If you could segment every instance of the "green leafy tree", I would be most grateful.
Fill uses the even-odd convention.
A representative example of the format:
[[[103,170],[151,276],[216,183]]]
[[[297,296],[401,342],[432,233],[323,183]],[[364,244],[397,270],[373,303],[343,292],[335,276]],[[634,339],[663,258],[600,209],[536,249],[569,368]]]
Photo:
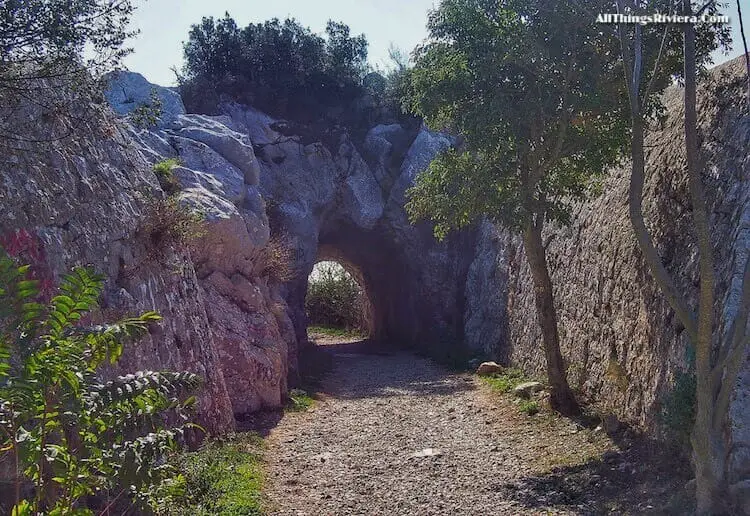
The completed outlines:
[[[462,144],[434,160],[409,193],[408,210],[413,219],[428,218],[434,221],[436,235],[442,237],[451,229],[466,226],[483,216],[521,233],[533,280],[538,321],[541,326],[553,407],[564,414],[575,414],[579,408],[566,379],[566,369],[561,355],[552,284],[546,260],[542,231],[545,221],[568,222],[572,202],[586,195],[590,182],[619,158],[628,134],[615,37],[604,33],[595,23],[595,15],[606,3],[590,0],[443,0],[429,18],[430,41],[416,52],[415,68],[409,72],[405,105],[435,129],[447,128],[461,135]]]
[[[47,514],[52,515],[93,514],[84,502],[86,497],[94,496],[105,502],[104,512],[118,501],[135,495],[172,473],[169,466],[160,465],[161,459],[190,425],[187,420],[194,397],[184,399],[184,393],[199,386],[200,378],[194,374],[145,371],[118,377],[108,382],[99,380],[97,370],[106,363],[115,364],[121,355],[124,341],[135,338],[161,318],[152,311],[112,324],[86,325],[87,312],[95,308],[104,280],[87,269],[79,268],[63,278],[57,294],[46,306],[38,302],[38,282],[31,279],[29,266],[18,266],[0,247],[0,444],[16,471],[13,515]],[[179,424],[170,428],[168,420]]]
[[[352,36],[348,26],[339,22],[328,21],[325,38],[313,33],[293,19],[280,20],[274,19],[240,28],[227,12],[223,19],[206,18],[191,27],[188,40],[184,45],[185,62],[179,79],[181,93],[189,109],[200,112],[215,112],[220,102],[225,98],[248,104],[276,116],[287,117],[300,122],[311,122],[325,116],[328,109],[346,105],[363,92],[361,82],[366,72],[367,42],[363,35]]]
[[[698,71],[708,63],[712,49],[731,41],[728,27],[687,23],[656,29],[618,26],[632,122],[631,155],[632,159],[629,213],[639,247],[654,279],[685,329],[695,354],[694,419],[691,441],[696,477],[697,514],[725,514],[728,506],[728,460],[730,453],[729,409],[732,395],[750,337],[747,327],[750,310],[750,260],[746,261],[738,294],[739,301],[735,317],[724,334],[715,336],[717,299],[715,262],[710,215],[702,172],[705,166],[700,147],[697,125],[696,88]],[[642,206],[643,191],[646,174],[645,133],[654,109],[660,107],[660,85],[672,75],[681,72],[684,88],[684,123],[687,179],[691,203],[692,225],[699,257],[698,307],[693,308],[662,260],[646,224]],[[716,2],[666,1],[660,5],[663,11],[688,16],[717,13],[720,6]],[[616,0],[618,13],[639,15],[649,12],[655,6],[635,0]]]

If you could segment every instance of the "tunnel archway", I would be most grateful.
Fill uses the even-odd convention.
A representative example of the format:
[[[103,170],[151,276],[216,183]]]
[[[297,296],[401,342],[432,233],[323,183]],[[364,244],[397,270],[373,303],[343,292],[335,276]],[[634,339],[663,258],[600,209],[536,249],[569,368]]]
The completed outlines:
[[[341,259],[334,250],[323,249],[319,251],[318,258],[308,279],[308,288],[305,303],[305,314],[309,330],[315,328],[324,333],[332,331],[367,338],[373,333],[373,308],[369,298],[368,287],[361,272],[358,267]]]

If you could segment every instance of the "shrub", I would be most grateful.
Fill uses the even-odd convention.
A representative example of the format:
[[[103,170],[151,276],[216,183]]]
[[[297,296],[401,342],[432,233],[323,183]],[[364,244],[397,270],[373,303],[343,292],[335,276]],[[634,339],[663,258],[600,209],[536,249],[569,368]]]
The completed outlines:
[[[305,309],[308,321],[310,325],[366,330],[367,304],[366,294],[357,283],[353,276],[340,265],[334,262],[322,262],[316,265],[309,279],[307,296],[305,302]]]
[[[273,236],[260,252],[254,264],[256,272],[259,276],[266,276],[275,281],[280,282],[287,282],[295,278],[297,272],[295,266],[294,246],[287,237],[281,236]]]
[[[171,196],[165,199],[152,200],[145,210],[145,215],[139,227],[139,233],[149,248],[149,258],[158,260],[165,250],[186,250],[193,241],[205,235],[206,231],[206,225],[203,215],[192,210],[188,207],[180,203],[176,197]]]
[[[169,158],[155,164],[152,168],[161,187],[167,195],[173,195],[180,191],[181,187],[179,182],[174,173],[174,169],[182,164],[179,158]]]
[[[102,498],[113,494],[115,500],[145,491],[171,473],[159,461],[174,445],[187,426],[188,411],[195,398],[183,399],[183,392],[199,387],[200,378],[193,374],[145,371],[126,375],[102,384],[96,376],[101,365],[116,363],[121,355],[124,342],[138,336],[161,317],[151,311],[115,323],[90,326],[84,324],[90,310],[95,308],[104,283],[103,278],[84,268],[78,268],[63,278],[57,293],[46,306],[39,303],[38,281],[30,279],[28,266],[18,266],[0,248],[0,443],[15,472],[13,510],[14,515],[49,514],[94,514],[86,507],[84,497],[91,496]],[[166,419],[183,422],[182,426],[167,428]],[[30,483],[34,489],[24,489]]]
[[[163,104],[156,89],[152,87],[150,94],[149,102],[140,104],[129,113],[128,117],[133,126],[139,129],[147,129],[156,125],[163,114]]]
[[[687,449],[690,445],[690,436],[694,425],[695,415],[695,400],[696,378],[694,373],[686,372],[679,372],[675,377],[673,389],[663,399],[661,407],[661,420],[665,427],[674,438],[679,446]]]

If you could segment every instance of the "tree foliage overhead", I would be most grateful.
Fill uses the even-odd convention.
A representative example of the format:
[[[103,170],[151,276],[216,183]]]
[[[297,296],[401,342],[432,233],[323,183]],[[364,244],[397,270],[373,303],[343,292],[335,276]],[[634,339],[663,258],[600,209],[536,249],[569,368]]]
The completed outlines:
[[[569,200],[584,195],[590,178],[597,175],[622,152],[628,130],[616,42],[604,27],[595,26],[593,15],[602,6],[602,1],[560,2],[548,0],[445,0],[429,18],[430,42],[416,51],[416,65],[409,75],[405,103],[409,109],[425,117],[428,124],[437,129],[446,128],[461,134],[465,141],[459,150],[446,153],[434,162],[427,173],[418,177],[409,206],[413,215],[433,218],[441,235],[453,227],[461,227],[484,215],[514,227],[519,226],[530,208],[548,219],[566,220]],[[524,208],[522,198],[525,187],[533,205]]]
[[[225,98],[248,104],[266,111],[275,116],[293,118],[306,122],[320,118],[331,108],[344,106],[362,94],[362,80],[367,70],[367,41],[363,35],[353,36],[346,24],[328,21],[324,37],[319,36],[293,19],[281,21],[277,19],[241,27],[227,13],[223,19],[204,18],[200,24],[193,25],[184,48],[185,61],[180,80],[181,92],[190,110],[201,112],[214,112],[219,102]]]
[[[46,142],[67,137],[80,125],[76,118],[85,119],[82,108],[98,94],[97,80],[103,73],[115,68],[130,51],[122,45],[135,32],[128,30],[129,19],[134,9],[131,0],[3,0],[0,4],[0,144],[20,146],[29,142]],[[33,116],[24,116],[21,110],[33,110]],[[47,123],[40,127],[35,123],[43,118]],[[23,125],[22,121],[33,118],[32,122]]]

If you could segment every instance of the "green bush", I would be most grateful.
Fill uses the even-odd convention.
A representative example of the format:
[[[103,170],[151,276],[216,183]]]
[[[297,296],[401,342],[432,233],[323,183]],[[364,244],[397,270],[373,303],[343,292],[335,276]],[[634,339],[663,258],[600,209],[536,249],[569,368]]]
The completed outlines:
[[[695,402],[696,380],[695,374],[690,372],[679,372],[675,377],[674,386],[661,402],[661,421],[680,447],[687,449],[690,445],[690,436],[695,422]]]
[[[367,303],[366,294],[357,283],[353,276],[340,265],[334,262],[319,262],[310,277],[305,305],[305,310],[309,324],[317,326],[367,330]]]
[[[264,481],[262,462],[262,440],[255,434],[244,434],[231,437],[226,440],[207,443],[199,451],[181,453],[169,461],[180,474],[164,485],[160,491],[155,494],[151,508],[158,516],[181,516],[185,515],[198,516],[246,516],[263,514],[261,492]]]
[[[99,380],[98,371],[103,365],[116,363],[121,356],[124,342],[140,335],[161,318],[155,312],[149,312],[111,324],[92,324],[89,311],[96,307],[104,282],[102,277],[85,268],[78,268],[63,278],[57,295],[46,305],[39,303],[39,282],[32,279],[29,266],[18,266],[0,247],[0,444],[14,471],[14,515],[85,515],[94,513],[85,503],[85,498],[124,500],[146,491],[172,473],[160,461],[183,433],[194,398],[183,399],[183,392],[199,387],[200,378],[193,374],[145,371],[119,377],[104,383]],[[167,420],[183,424],[170,429]]]

